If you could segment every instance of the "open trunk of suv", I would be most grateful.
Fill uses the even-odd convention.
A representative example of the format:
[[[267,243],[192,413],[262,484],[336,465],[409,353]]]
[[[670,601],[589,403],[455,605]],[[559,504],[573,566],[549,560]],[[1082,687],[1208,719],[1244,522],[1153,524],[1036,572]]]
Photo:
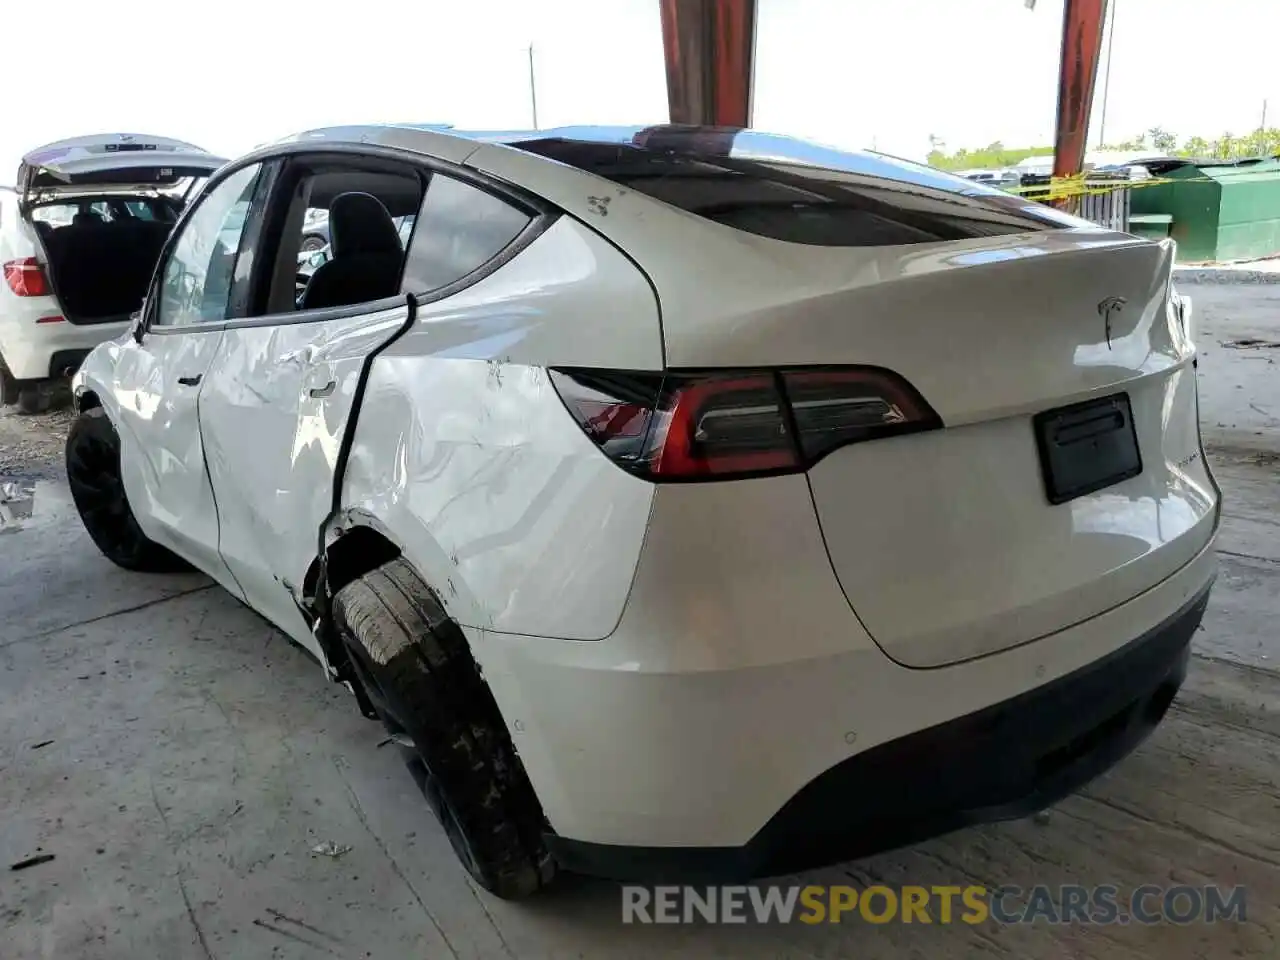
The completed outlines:
[[[109,219],[94,212],[75,213],[72,223],[55,227],[47,220],[36,219],[35,224],[47,257],[47,271],[51,285],[66,319],[72,323],[101,323],[125,318],[140,306],[161,250],[176,218],[148,220],[137,217]],[[137,198],[127,198],[131,207]],[[32,211],[38,215],[45,207]]]
[[[120,134],[78,138],[41,147],[25,156],[17,174],[23,212],[43,247],[48,278],[67,321],[74,324],[104,323],[125,319],[140,306],[162,248],[186,198],[194,193],[195,181],[205,178],[225,162],[196,146],[175,140],[139,135]]]

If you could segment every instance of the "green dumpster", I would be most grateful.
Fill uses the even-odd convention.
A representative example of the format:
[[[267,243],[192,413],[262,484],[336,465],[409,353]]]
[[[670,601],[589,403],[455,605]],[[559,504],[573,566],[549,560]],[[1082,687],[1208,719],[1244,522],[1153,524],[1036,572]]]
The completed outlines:
[[[1190,262],[1244,260],[1280,254],[1280,160],[1270,158],[1219,164],[1189,164],[1158,174],[1162,182],[1132,190],[1130,230],[1146,237],[1158,233],[1160,222],[1134,223],[1145,216],[1169,216],[1168,234],[1177,241],[1179,261]]]
[[[1158,240],[1166,238],[1170,235],[1173,217],[1168,214],[1131,214],[1129,218],[1129,231],[1133,234],[1147,239]]]

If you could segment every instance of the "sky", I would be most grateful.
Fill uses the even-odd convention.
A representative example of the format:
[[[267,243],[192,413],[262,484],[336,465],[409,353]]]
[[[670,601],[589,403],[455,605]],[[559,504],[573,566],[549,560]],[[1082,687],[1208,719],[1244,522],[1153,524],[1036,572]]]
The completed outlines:
[[[0,127],[0,183],[12,183],[21,154],[52,140],[98,132],[136,132],[178,137],[228,157],[300,130],[349,122],[449,122],[460,128],[526,128],[532,125],[528,46],[533,45],[539,125],[661,122],[667,118],[658,0],[214,0],[111,0],[63,0],[57,31],[6,32],[0,75],[8,107]],[[759,0],[753,126],[849,148],[870,148],[922,160],[934,135],[951,150],[999,141],[1010,147],[1052,142],[1063,0],[1038,0],[1033,11],[1021,0]],[[1156,125],[1182,136],[1246,132],[1259,126],[1267,99],[1273,126],[1280,126],[1280,75],[1272,60],[1280,26],[1280,0],[1113,0],[1116,6],[1106,122],[1107,140],[1125,139]],[[1099,138],[1103,60],[1090,145]]]

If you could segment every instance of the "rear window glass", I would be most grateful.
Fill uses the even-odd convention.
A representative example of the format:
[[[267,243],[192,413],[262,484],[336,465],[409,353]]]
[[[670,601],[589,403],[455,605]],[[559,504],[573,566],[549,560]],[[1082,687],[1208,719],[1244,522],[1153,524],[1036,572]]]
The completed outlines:
[[[513,145],[563,162],[697,215],[749,233],[795,243],[837,247],[903,245],[1093,225],[987,186],[922,166],[875,154],[849,153],[790,138],[742,131],[695,128],[651,128],[623,141],[551,137],[521,141]]]

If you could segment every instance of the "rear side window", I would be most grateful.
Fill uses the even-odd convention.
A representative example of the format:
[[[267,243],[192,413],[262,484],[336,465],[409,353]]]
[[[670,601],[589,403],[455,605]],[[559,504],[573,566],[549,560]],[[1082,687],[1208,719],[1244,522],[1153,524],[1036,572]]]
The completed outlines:
[[[530,214],[483,190],[447,176],[436,174],[431,177],[421,210],[414,225],[404,277],[403,289],[408,292],[427,292],[449,285],[473,272],[494,258],[522,232],[532,219]]]
[[[873,154],[849,153],[786,137],[707,129],[653,128],[626,140],[599,140],[552,137],[515,143],[519,148],[563,162],[702,217],[748,233],[794,243],[836,247],[881,246],[934,242],[1091,225],[1001,191],[921,166]]]
[[[58,205],[48,205],[35,208],[31,212],[31,219],[37,223],[45,223],[55,227],[69,225],[78,210],[78,206],[60,204]]]

